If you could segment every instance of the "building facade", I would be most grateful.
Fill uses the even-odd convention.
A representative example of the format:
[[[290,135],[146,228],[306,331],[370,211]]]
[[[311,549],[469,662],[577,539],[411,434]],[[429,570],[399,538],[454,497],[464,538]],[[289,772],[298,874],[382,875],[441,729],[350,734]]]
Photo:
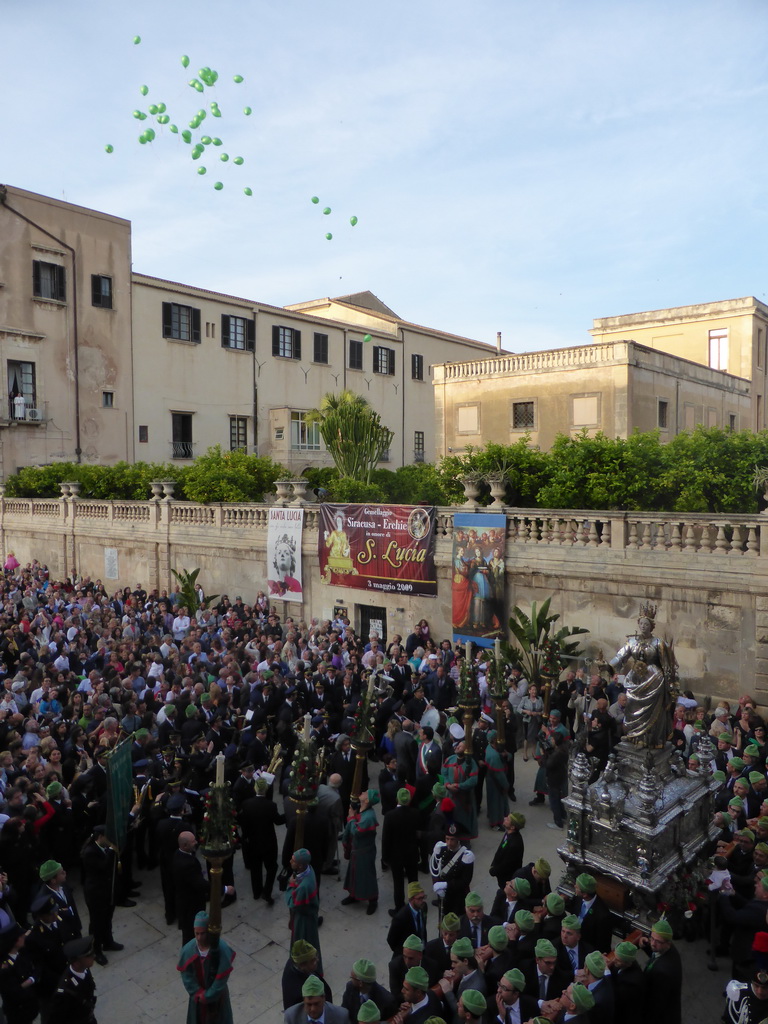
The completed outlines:
[[[435,458],[432,365],[492,354],[494,347],[403,321],[369,292],[282,307],[131,272],[131,224],[127,221],[8,186],[0,190],[0,342],[6,399],[0,412],[0,480],[24,466],[63,461],[113,463],[117,461],[186,462],[215,445],[268,455],[296,474],[311,466],[332,465],[316,427],[307,422],[306,412],[319,406],[324,394],[348,388],[364,396],[395,435],[383,465],[390,468]]]
[[[528,434],[532,444],[548,450],[558,434],[603,433],[615,437],[627,437],[636,430],[645,431],[658,428],[664,441],[699,424],[736,429],[748,426],[751,413],[751,381],[630,341],[615,341],[436,366],[434,372],[436,449],[439,457],[493,441],[509,444]]]

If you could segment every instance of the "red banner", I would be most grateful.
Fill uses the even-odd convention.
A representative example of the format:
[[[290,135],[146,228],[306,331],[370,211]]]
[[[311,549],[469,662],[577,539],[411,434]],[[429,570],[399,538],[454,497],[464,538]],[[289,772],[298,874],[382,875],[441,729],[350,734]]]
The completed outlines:
[[[372,592],[397,593],[434,597],[438,594],[434,559],[435,507],[370,504],[349,505],[320,504],[319,557],[322,583],[355,588]]]

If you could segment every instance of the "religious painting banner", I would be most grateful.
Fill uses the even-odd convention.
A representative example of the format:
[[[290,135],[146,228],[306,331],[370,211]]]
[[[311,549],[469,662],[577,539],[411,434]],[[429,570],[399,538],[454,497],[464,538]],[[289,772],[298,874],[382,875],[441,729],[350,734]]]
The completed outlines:
[[[454,641],[465,642],[469,640],[480,646],[492,646],[495,638],[503,635],[505,619],[505,553],[506,515],[478,513],[456,513],[453,520],[452,627]]]
[[[302,570],[302,537],[304,513],[303,508],[274,506],[269,509],[267,544],[267,579],[270,598],[278,600],[295,601],[303,601]]]
[[[320,505],[319,546],[318,551],[322,583],[345,586],[370,592],[396,593],[432,597],[437,596],[437,582],[434,558],[435,534],[435,508],[403,505],[357,504],[324,504]]]

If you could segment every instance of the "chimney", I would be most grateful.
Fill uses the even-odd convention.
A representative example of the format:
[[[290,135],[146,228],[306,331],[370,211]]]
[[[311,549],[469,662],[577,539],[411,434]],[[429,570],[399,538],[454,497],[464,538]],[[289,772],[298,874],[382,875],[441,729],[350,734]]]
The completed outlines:
[[[496,336],[496,344],[497,354],[501,355],[501,340],[502,336],[501,331],[497,331]]]

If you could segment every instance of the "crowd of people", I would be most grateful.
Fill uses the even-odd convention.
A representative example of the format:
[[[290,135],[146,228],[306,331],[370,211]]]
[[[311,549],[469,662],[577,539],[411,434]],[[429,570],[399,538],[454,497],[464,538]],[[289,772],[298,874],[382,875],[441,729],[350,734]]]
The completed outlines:
[[[525,857],[525,815],[514,810],[516,751],[539,762],[531,805],[549,799],[555,830],[563,826],[570,742],[583,726],[597,768],[622,734],[622,681],[567,672],[554,688],[549,712],[517,667],[508,668],[509,697],[500,724],[487,698],[481,651],[475,665],[483,701],[469,736],[454,715],[463,649],[433,636],[425,619],[406,637],[358,637],[347,619],[298,621],[280,614],[261,591],[251,605],[222,594],[209,605],[199,587],[194,610],[184,605],[180,590],[147,592],[141,585],[110,594],[99,579],[54,580],[37,561],[23,567],[9,554],[0,583],[0,989],[8,1024],[94,1021],[95,992],[90,967],[122,949],[111,931],[116,908],[134,906],[141,893],[135,870],[159,870],[166,924],[180,929],[179,971],[190,998],[189,1021],[232,1019],[226,987],[235,953],[208,933],[208,877],[198,848],[205,803],[218,755],[223,755],[237,818],[239,849],[255,901],[285,900],[291,928],[291,954],[283,975],[283,1003],[289,1023],[393,1020],[396,1024],[556,1021],[681,1024],[681,967],[670,924],[662,917],[649,937],[614,946],[611,914],[586,871],[569,900],[551,891],[547,860]],[[731,942],[742,999],[761,999],[757,975],[764,966],[753,939],[765,926],[768,891],[760,865],[768,865],[764,727],[750,708],[716,709],[711,719],[702,709],[684,705],[672,736],[695,771],[696,735],[705,729],[717,738],[717,770],[722,772],[721,855],[730,869],[722,879],[723,942]],[[387,888],[389,975],[380,979],[372,961],[356,960],[337,1007],[322,971],[322,878],[344,873],[345,904],[361,904],[373,916]],[[302,824],[302,846],[296,843],[296,805],[287,798],[288,772],[306,716],[319,747],[322,785]],[[115,851],[106,834],[108,757],[120,742],[130,742],[134,787],[126,844]],[[356,755],[351,743],[355,711],[372,675],[376,692],[375,746],[364,761],[360,792],[353,792]],[[500,842],[489,864],[479,864],[471,846],[480,828],[496,830]],[[224,865],[224,907],[237,899],[232,857]],[[425,920],[434,903],[441,937],[429,940]],[[496,893],[487,909],[479,890],[490,886]],[[282,850],[276,829],[286,825]],[[67,877],[79,879],[77,895]]]

